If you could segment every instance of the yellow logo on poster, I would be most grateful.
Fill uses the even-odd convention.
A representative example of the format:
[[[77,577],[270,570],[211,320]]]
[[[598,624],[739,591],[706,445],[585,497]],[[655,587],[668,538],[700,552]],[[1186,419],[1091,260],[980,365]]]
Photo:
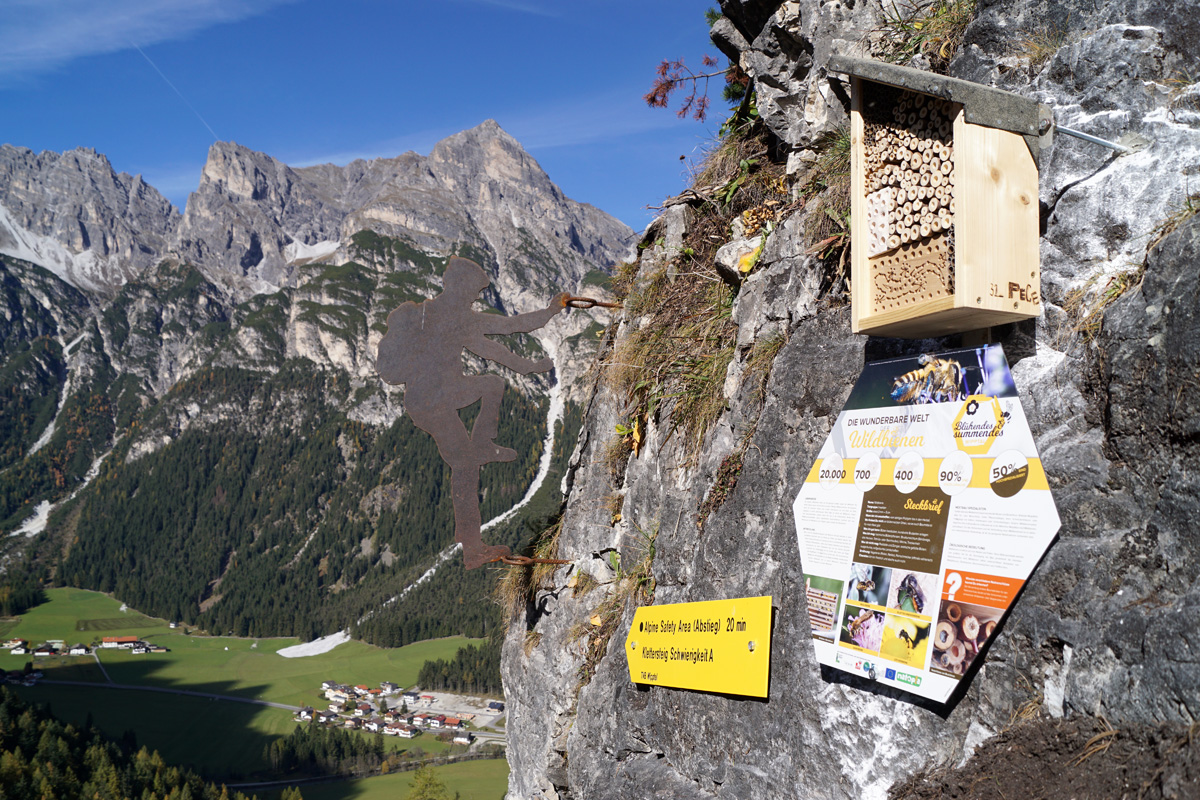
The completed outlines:
[[[772,612],[771,596],[640,607],[637,610],[625,645],[632,682],[765,698],[768,694]]]
[[[981,455],[987,453],[1005,425],[1005,419],[998,399],[981,395],[974,395],[967,398],[953,421],[953,435],[958,449],[970,455]]]

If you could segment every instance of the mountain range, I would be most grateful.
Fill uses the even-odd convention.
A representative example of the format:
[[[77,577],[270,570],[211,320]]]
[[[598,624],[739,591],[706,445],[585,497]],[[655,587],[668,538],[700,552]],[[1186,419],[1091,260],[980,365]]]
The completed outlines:
[[[86,148],[60,154],[0,145],[0,529],[8,578],[44,569],[56,582],[109,591],[146,612],[240,633],[311,636],[362,623],[389,645],[449,632],[482,632],[487,614],[476,602],[449,621],[437,610],[438,582],[428,580],[380,613],[378,609],[435,564],[453,539],[445,469],[431,440],[403,417],[402,391],[383,385],[374,372],[375,349],[395,305],[436,295],[442,269],[453,254],[475,259],[493,279],[482,302],[503,314],[542,308],[558,292],[602,291],[612,266],[630,251],[633,231],[603,212],[565,197],[516,140],[490,121],[439,142],[429,154],[297,168],[233,143],[216,142],[182,214],[140,177],[116,172],[104,156]],[[551,379],[510,376],[499,437],[522,457],[483,471],[485,520],[512,507],[528,490],[545,448]],[[540,337],[513,336],[506,343],[523,353],[555,354],[560,384],[581,371],[603,316],[574,310],[558,316]],[[567,440],[578,427],[579,409],[569,402],[559,429]],[[516,543],[525,529],[515,521],[490,534]],[[473,577],[456,592],[478,593],[482,584]]]

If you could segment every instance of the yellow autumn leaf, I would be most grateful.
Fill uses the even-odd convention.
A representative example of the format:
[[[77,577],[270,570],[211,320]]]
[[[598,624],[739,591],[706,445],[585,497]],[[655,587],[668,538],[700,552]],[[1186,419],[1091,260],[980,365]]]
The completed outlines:
[[[760,243],[755,249],[741,257],[738,262],[738,270],[743,274],[747,273],[753,269],[760,257],[763,249],[763,243]]]

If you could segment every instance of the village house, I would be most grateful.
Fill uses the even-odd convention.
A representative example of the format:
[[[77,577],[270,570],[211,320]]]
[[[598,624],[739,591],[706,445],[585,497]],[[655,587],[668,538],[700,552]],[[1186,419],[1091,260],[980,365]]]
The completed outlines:
[[[384,725],[383,720],[377,717],[373,717],[363,723],[363,729],[372,732],[379,732]]]
[[[17,647],[26,647],[29,643],[25,640],[17,638],[13,638],[4,642],[3,647],[7,649],[11,649]]]
[[[419,729],[411,725],[401,724],[399,726],[398,735],[403,738],[413,739],[422,732]]]
[[[458,730],[463,727],[462,722],[457,717],[446,717],[443,723],[442,727],[453,730]]]
[[[348,729],[360,729],[362,725],[362,720],[357,717],[349,717],[344,719],[344,727]]]
[[[436,698],[433,695],[425,694],[420,696],[420,701],[423,705],[427,706],[431,706]]]
[[[297,719],[304,721],[312,721],[314,714],[314,709],[311,707],[302,707],[296,714]]]
[[[412,718],[412,724],[419,725],[423,727],[428,725],[429,720],[432,715],[425,713],[417,713]]]
[[[23,644],[12,648],[10,652],[11,654],[20,655],[26,654],[28,651],[27,647]]]
[[[354,685],[354,691],[356,695],[360,696],[364,696],[370,694],[370,688],[364,684]]]
[[[325,691],[336,688],[340,685],[336,681],[330,680],[324,680],[321,685],[321,689]]]
[[[47,644],[39,645],[33,652],[34,657],[44,657],[57,655],[59,651]]]
[[[445,715],[437,715],[429,718],[428,723],[429,727],[434,728],[442,728],[446,719]]]
[[[390,694],[394,694],[401,688],[396,684],[389,681],[384,681],[379,685],[383,693]]]
[[[356,706],[353,714],[357,717],[362,717],[371,714],[374,710],[371,705],[365,703],[361,703]]]
[[[453,740],[453,743],[470,745],[475,737],[469,732],[463,731],[456,734]]]
[[[84,656],[92,654],[89,648],[81,643],[77,643],[69,649],[69,655],[76,656]]]
[[[123,648],[128,649],[139,643],[137,636],[113,636],[111,637],[103,637],[101,643],[101,647],[106,648]]]
[[[419,696],[417,692],[412,691],[408,691],[403,693],[402,698],[405,703],[411,704],[415,705],[419,700]]]
[[[336,721],[338,719],[338,715],[332,711],[322,711],[316,713],[316,721],[323,724]]]
[[[350,694],[344,689],[340,687],[334,687],[326,690],[325,695],[326,699],[342,703],[347,702],[350,698]]]

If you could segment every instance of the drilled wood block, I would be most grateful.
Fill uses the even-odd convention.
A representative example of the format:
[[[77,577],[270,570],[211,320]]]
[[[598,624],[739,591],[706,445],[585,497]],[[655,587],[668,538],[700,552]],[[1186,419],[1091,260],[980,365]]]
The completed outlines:
[[[855,77],[851,119],[852,159],[852,288],[854,332],[919,337],[980,328],[1035,316],[1040,312],[1038,255],[1037,167],[1020,135],[965,122],[962,106],[934,97]]]

